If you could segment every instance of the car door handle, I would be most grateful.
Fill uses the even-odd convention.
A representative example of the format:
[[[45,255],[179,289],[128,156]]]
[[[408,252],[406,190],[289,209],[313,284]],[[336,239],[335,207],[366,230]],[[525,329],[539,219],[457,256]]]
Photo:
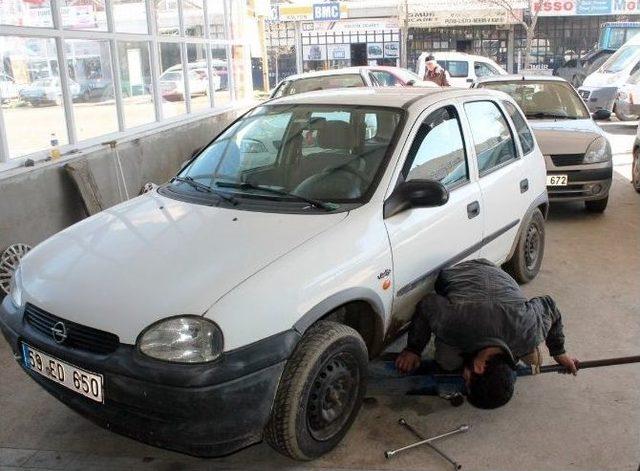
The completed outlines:
[[[520,191],[521,193],[525,193],[529,188],[529,184],[528,179],[524,179],[520,181]]]
[[[470,219],[474,218],[480,214],[480,206],[478,201],[475,201],[467,205],[467,210],[468,218]]]

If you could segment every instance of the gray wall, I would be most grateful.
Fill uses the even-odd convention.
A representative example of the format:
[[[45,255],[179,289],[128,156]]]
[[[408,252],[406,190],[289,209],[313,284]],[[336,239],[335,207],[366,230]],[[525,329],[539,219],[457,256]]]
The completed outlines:
[[[86,216],[78,191],[62,166],[69,160],[40,164],[32,169],[0,173],[0,252],[13,243],[23,242],[33,246],[52,235]],[[204,146],[244,110],[233,109],[214,116],[147,135],[117,145],[130,197],[136,196],[146,182],[162,183],[167,181],[194,150]],[[88,161],[106,208],[120,202],[117,189],[115,161],[111,149],[102,148],[93,152],[84,153],[76,158]]]

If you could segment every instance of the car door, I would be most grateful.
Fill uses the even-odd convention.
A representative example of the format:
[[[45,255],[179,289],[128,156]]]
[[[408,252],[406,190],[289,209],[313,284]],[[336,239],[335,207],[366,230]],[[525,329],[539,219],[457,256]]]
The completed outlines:
[[[395,184],[416,179],[432,179],[440,181],[449,191],[449,201],[442,206],[427,208],[415,208],[404,211],[385,219],[393,256],[393,274],[394,286],[393,327],[400,328],[413,314],[417,302],[431,289],[440,268],[454,264],[464,259],[477,257],[483,229],[483,215],[480,209],[480,190],[475,167],[463,137],[461,112],[457,105],[448,104],[432,108],[423,114],[407,142],[411,142]]]
[[[474,156],[478,170],[484,228],[483,233],[483,245],[480,251],[481,256],[497,264],[503,263],[510,252],[527,205],[529,183],[524,176],[524,170],[520,153],[510,121],[498,101],[484,97],[464,100],[469,146]]]

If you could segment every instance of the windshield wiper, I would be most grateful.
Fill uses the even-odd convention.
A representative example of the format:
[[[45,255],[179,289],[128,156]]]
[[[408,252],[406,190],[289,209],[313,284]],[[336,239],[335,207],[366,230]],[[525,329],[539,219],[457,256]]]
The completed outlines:
[[[201,183],[189,176],[185,177],[176,176],[171,180],[187,184],[191,186],[197,190],[206,192],[211,193],[215,195],[221,199],[231,204],[235,205],[237,204],[237,200],[231,196],[216,191],[208,185]]]
[[[261,185],[259,185],[248,182],[219,181],[215,183],[216,186],[229,188],[233,188],[245,190],[248,189],[259,190],[275,194],[292,198],[309,203],[311,206],[328,211],[332,211],[338,208],[339,206],[333,203],[328,203],[305,197],[283,190]]]
[[[535,113],[526,114],[527,119],[528,118],[543,118],[564,119],[577,119],[577,117],[573,116],[563,115],[545,112],[537,112]]]

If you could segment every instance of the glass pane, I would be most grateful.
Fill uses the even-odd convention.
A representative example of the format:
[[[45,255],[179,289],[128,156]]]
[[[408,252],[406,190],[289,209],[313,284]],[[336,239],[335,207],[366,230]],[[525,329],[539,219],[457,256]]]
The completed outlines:
[[[4,120],[6,128],[10,157],[17,157],[49,148],[53,132],[61,145],[68,143],[64,110],[63,107],[56,47],[53,39],[28,38],[7,36],[0,38],[0,57],[5,58],[0,65],[3,73],[2,94]]]
[[[163,116],[166,118],[186,113],[184,90],[184,77],[181,59],[180,44],[168,43],[159,43],[161,73],[159,82],[160,92],[162,99],[162,104]]]
[[[210,37],[214,39],[225,39],[224,26],[224,2],[217,0],[209,0],[207,7],[208,11],[207,12],[208,16]]]
[[[149,46],[147,42],[119,42],[118,47],[120,74],[125,120],[125,127],[130,128],[155,121],[155,109],[152,94],[152,86]]]
[[[67,29],[84,30],[95,30],[106,31],[107,29],[105,6],[104,0],[95,0],[86,4],[78,4],[71,0],[61,1],[61,14],[63,27]]]
[[[206,54],[206,50],[204,44],[187,44],[187,54],[189,81],[189,85],[191,100],[191,111],[196,112],[200,110],[211,108],[209,96],[209,75],[207,67]]]
[[[214,107],[223,107],[228,105],[231,101],[229,82],[228,65],[226,52],[226,48],[223,46],[212,46],[211,51],[212,63],[211,61],[213,83],[214,85]]]
[[[156,10],[157,32],[162,35],[178,35],[180,31],[179,22],[178,0],[163,0],[154,2]]]
[[[135,33],[148,34],[147,14],[144,0],[112,0],[112,5],[114,21],[114,27],[117,32]]]
[[[204,36],[204,21],[203,0],[187,0],[183,2],[183,11],[185,35],[200,37]],[[209,3],[215,3],[214,1]]]
[[[69,74],[72,81],[71,91],[74,104],[74,112],[78,139],[83,140],[118,131],[116,107],[114,97],[113,78],[111,64],[110,50],[108,41],[86,40],[65,40],[65,46],[67,57]]]
[[[4,0],[0,0],[0,24],[36,27],[52,27],[53,24],[50,0],[44,0],[35,2]]]

